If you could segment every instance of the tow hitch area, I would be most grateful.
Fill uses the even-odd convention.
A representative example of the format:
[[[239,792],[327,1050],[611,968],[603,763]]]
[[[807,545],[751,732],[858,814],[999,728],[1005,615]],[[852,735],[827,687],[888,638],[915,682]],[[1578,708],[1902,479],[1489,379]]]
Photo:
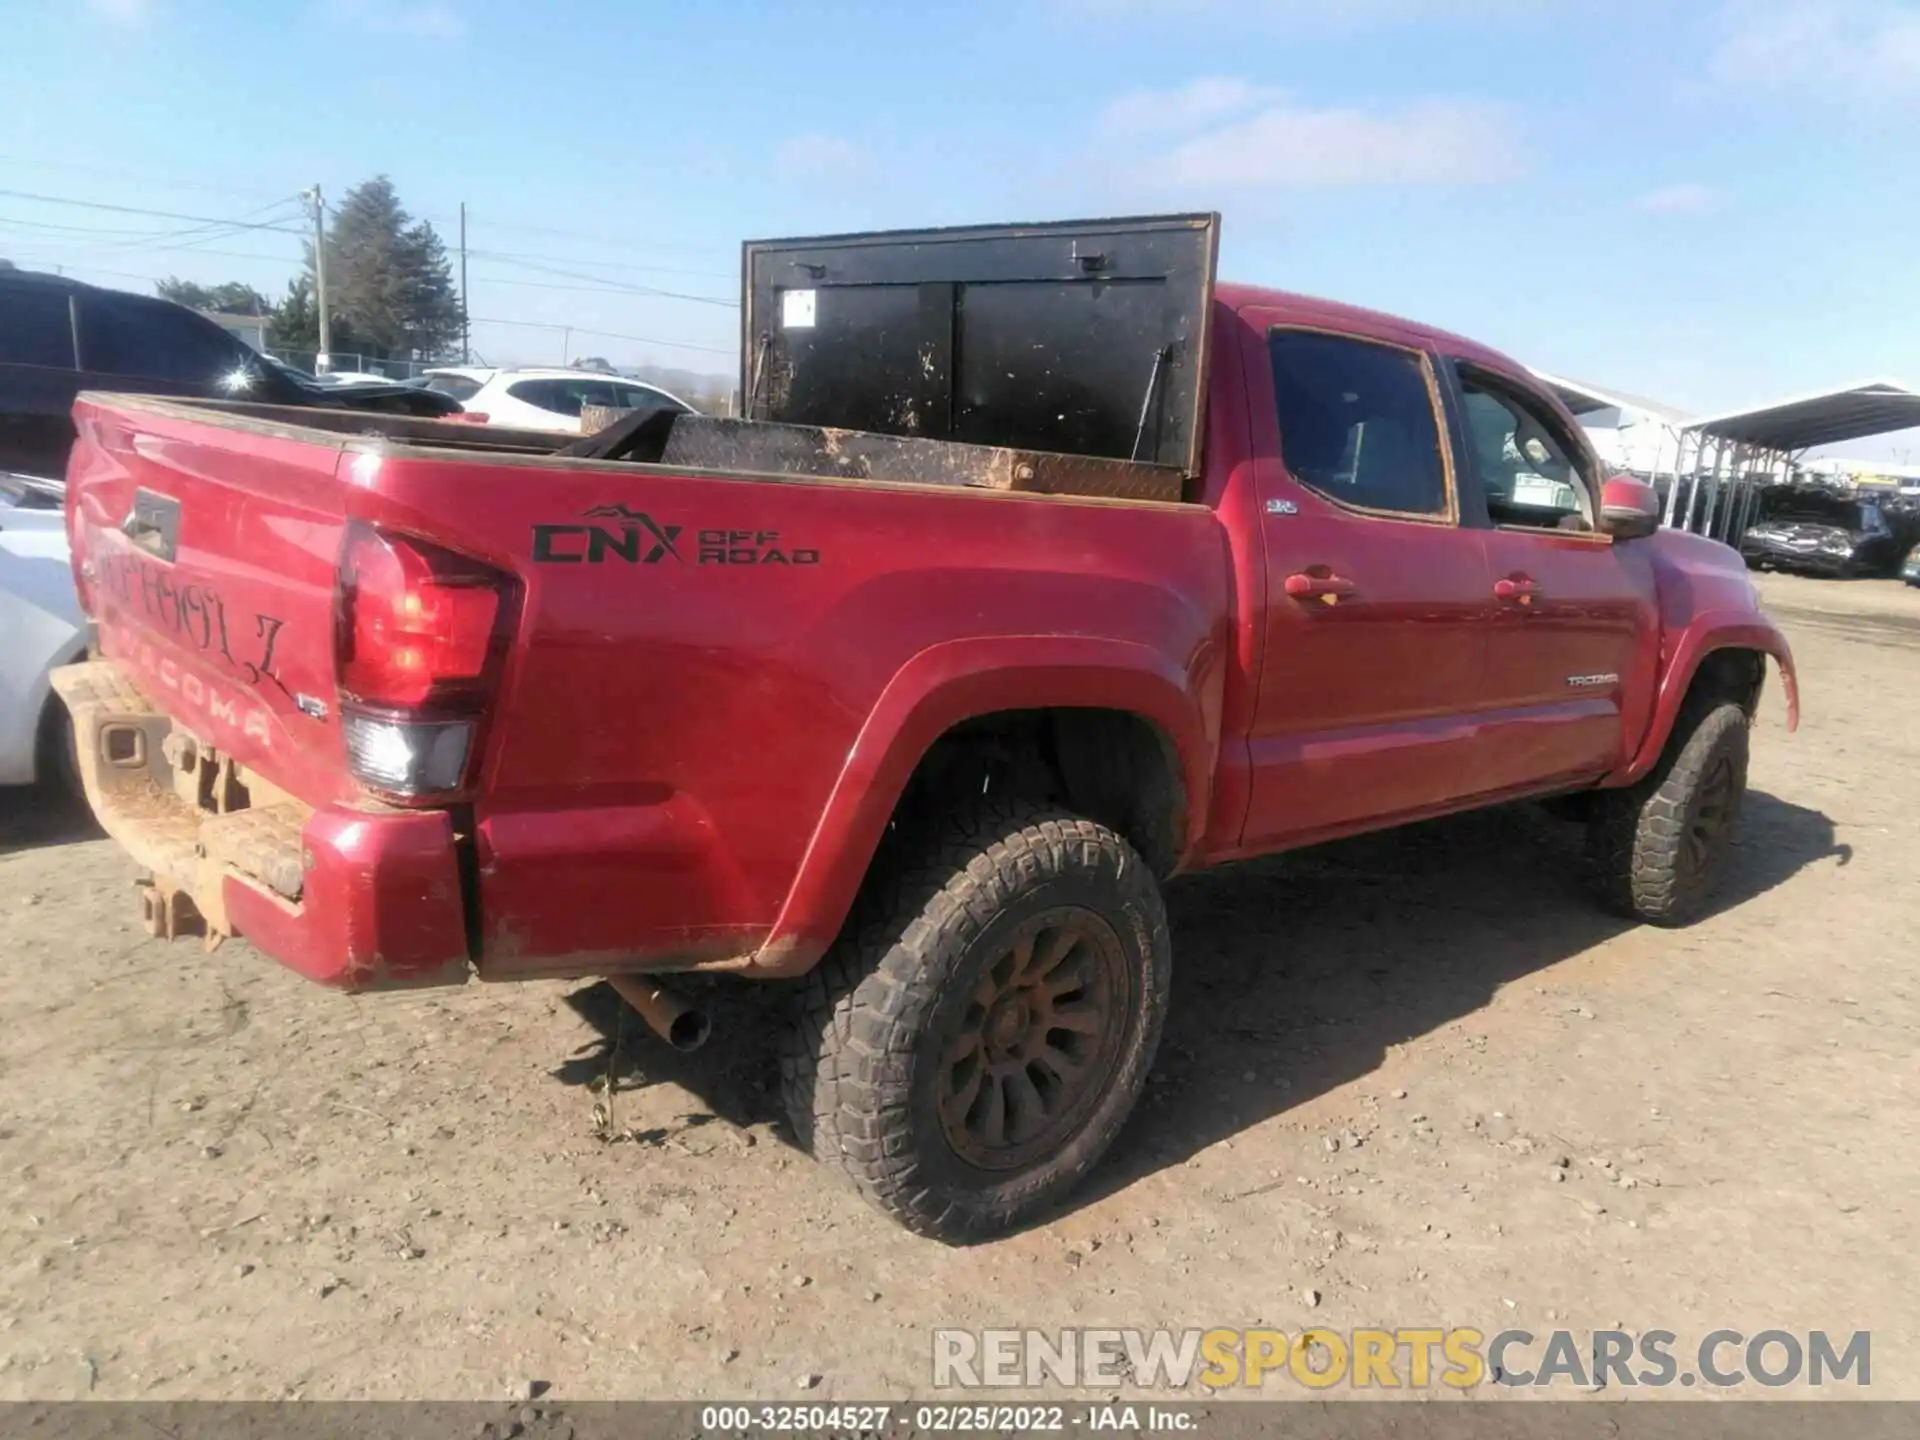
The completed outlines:
[[[150,936],[165,940],[171,940],[183,935],[201,934],[206,936],[209,950],[218,945],[223,936],[208,932],[204,918],[186,892],[165,887],[150,880],[138,880],[135,884],[143,924]]]
[[[102,826],[148,874],[135,887],[144,927],[156,939],[201,935],[210,950],[228,936],[242,936],[259,950],[318,983],[355,991],[464,983],[469,971],[464,904],[451,820],[444,811],[309,806],[178,724],[148,702],[113,660],[57,668],[51,680],[72,714],[78,767],[89,804]]]
[[[142,921],[149,934],[162,940],[201,934],[210,949],[236,931],[227,914],[222,880],[231,875],[293,908],[302,897],[301,828],[311,810],[256,779],[153,708],[112,662],[94,662],[56,669],[51,680],[72,714],[78,765],[88,800],[103,827],[151,874],[135,884]]]

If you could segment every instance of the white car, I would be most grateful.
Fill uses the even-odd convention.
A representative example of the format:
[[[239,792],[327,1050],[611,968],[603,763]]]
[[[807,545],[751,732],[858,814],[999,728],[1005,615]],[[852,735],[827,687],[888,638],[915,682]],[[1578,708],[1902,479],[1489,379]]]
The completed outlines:
[[[50,691],[49,672],[56,667],[85,657],[85,641],[81,613],[71,569],[63,508],[15,485],[0,486],[0,785],[28,785],[43,777],[42,767],[52,768],[61,783],[75,783],[65,764],[68,754],[66,708]]]
[[[459,401],[469,414],[485,417],[488,423],[524,429],[578,434],[582,406],[591,405],[622,409],[669,409],[682,413],[693,413],[693,407],[661,388],[615,375],[561,368],[440,367],[423,372],[426,387]]]

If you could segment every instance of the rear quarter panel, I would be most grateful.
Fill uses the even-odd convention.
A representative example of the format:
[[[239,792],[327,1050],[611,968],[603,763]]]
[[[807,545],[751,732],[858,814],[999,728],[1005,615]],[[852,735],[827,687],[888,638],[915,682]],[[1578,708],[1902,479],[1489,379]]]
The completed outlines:
[[[1225,535],[1210,509],[835,482],[705,477],[616,464],[389,459],[360,467],[356,510],[517,571],[526,583],[520,629],[486,745],[476,819],[483,975],[595,972],[746,957],[782,927],[788,956],[815,953],[833,934],[850,893],[833,881],[787,904],[810,848],[828,872],[857,879],[893,801],[928,739],[969,714],[1046,704],[1161,704],[1204,806],[1229,644]]]

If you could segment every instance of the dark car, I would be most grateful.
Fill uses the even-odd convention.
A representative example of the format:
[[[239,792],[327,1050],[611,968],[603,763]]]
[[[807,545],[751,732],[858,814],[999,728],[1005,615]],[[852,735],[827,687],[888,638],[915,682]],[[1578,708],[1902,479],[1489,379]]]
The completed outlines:
[[[1906,555],[1900,569],[1900,576],[1909,586],[1920,587],[1920,545],[1915,545]]]
[[[1764,496],[1761,516],[1743,534],[1739,549],[1749,565],[1840,577],[1889,574],[1899,559],[1900,544],[1877,503],[1842,497],[1826,491],[1797,488]]]
[[[85,389],[245,400],[272,404],[390,412],[432,418],[459,412],[458,402],[433,392],[395,384],[330,391],[263,357],[201,313],[162,299],[98,287],[57,276],[0,267],[0,470],[55,477],[63,475],[74,435],[70,412],[77,393]]]

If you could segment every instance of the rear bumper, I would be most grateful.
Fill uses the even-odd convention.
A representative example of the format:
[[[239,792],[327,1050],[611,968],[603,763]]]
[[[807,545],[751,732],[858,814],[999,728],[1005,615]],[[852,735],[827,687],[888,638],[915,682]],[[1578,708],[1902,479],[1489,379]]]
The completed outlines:
[[[79,768],[88,801],[104,830],[153,875],[140,885],[149,931],[162,937],[203,932],[211,942],[242,935],[258,949],[317,983],[353,991],[463,983],[469,971],[460,869],[450,816],[443,812],[310,807],[241,772],[155,709],[111,660],[55,669],[51,681],[72,714]]]

